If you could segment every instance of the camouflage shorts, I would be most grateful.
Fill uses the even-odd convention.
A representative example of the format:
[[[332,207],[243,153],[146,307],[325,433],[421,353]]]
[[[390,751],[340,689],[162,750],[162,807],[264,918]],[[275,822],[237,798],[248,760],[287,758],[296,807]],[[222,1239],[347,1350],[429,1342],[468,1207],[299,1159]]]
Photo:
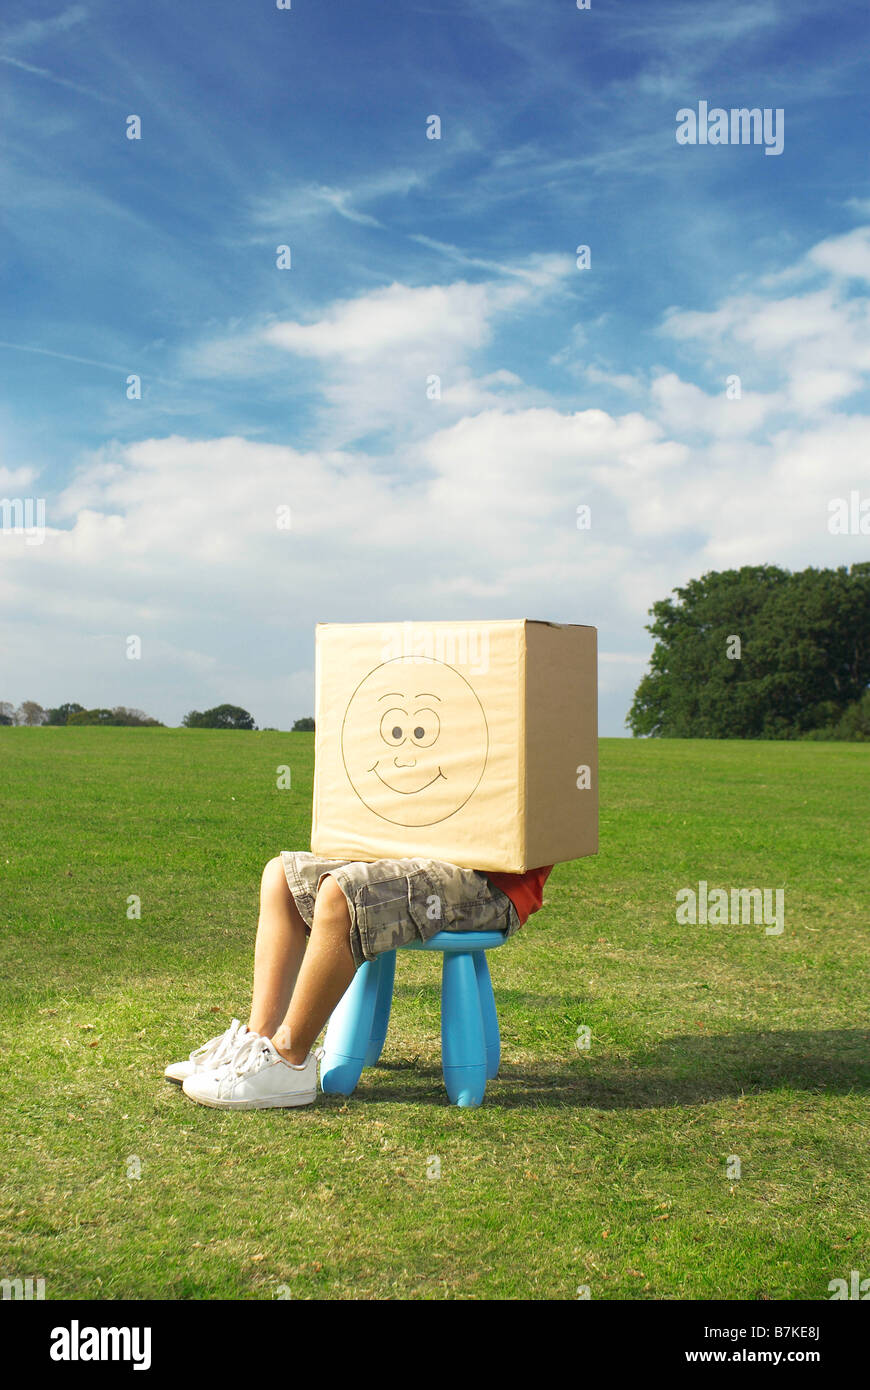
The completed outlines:
[[[332,874],[348,900],[351,922],[351,947],[357,967],[383,953],[416,940],[427,940],[439,931],[503,930],[510,937],[520,928],[519,917],[510,899],[481,872],[464,869],[448,863],[422,858],[361,862],[321,859],[309,852],[283,851],[281,856],[287,880],[300,914],[310,929],[313,918],[315,896],[323,875]]]

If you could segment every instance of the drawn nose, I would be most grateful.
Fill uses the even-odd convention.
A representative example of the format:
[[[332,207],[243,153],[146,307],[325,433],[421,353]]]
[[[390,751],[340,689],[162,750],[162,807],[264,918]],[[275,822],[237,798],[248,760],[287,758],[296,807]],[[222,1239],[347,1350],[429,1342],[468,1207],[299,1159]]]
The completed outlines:
[[[397,767],[412,767],[416,766],[416,759],[409,762],[400,762],[399,758],[394,758],[394,765]]]

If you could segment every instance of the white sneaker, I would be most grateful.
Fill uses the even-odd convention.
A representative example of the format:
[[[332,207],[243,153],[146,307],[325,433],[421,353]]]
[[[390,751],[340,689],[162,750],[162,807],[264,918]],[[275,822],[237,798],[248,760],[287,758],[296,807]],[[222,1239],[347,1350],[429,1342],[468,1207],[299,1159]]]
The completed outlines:
[[[223,1034],[213,1038],[191,1053],[188,1060],[168,1065],[165,1069],[164,1075],[167,1080],[181,1084],[188,1077],[203,1071],[210,1071],[222,1066],[229,1060],[237,1048],[250,1035],[246,1025],[241,1024],[238,1019],[233,1019],[228,1029]]]
[[[243,1110],[299,1106],[312,1103],[317,1094],[317,1062],[323,1054],[323,1049],[312,1050],[303,1064],[290,1064],[279,1054],[270,1040],[250,1032],[230,1060],[217,1070],[200,1071],[187,1077],[183,1083],[184,1093],[193,1100],[210,1107]]]

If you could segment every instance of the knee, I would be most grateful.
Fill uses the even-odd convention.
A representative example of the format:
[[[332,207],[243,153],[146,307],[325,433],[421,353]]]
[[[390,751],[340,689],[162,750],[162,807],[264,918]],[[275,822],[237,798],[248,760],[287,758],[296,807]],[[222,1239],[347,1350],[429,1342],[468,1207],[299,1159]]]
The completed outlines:
[[[314,924],[347,924],[349,920],[349,910],[347,900],[344,893],[335,878],[326,874],[318,888],[315,900]]]
[[[289,894],[289,888],[284,870],[283,860],[278,856],[269,861],[264,868],[261,881],[261,894],[267,896],[275,894]]]

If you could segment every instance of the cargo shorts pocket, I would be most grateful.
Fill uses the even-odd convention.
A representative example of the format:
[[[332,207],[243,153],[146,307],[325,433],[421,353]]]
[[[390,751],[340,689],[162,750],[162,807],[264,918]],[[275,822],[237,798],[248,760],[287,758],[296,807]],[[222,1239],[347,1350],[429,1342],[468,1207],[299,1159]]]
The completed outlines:
[[[379,881],[369,881],[359,886],[356,897],[355,915],[362,954],[368,960],[419,939],[426,939],[439,929],[440,921],[428,919],[427,910],[434,893],[433,886],[424,871],[413,871],[407,874]]]
[[[503,904],[508,901],[481,872],[464,870],[451,865],[438,865],[438,892],[440,903],[442,929],[450,931],[504,929],[507,925],[506,914]]]

